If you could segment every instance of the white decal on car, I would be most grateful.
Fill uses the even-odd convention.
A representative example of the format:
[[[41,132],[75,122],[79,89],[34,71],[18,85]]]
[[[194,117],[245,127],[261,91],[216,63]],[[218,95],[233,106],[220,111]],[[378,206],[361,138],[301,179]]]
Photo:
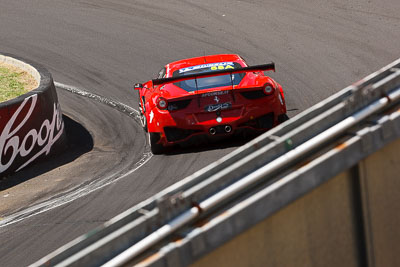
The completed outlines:
[[[280,100],[281,105],[283,105],[283,101],[281,95],[282,94],[278,94],[279,102]]]
[[[150,123],[152,123],[154,116],[154,114],[152,110],[149,115],[150,117]]]

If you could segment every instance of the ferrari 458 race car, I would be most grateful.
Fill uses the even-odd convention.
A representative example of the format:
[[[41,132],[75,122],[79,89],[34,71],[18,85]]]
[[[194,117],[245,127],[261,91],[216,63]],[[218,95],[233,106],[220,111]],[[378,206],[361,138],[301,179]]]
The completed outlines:
[[[140,93],[138,100],[142,126],[147,132],[151,149],[154,154],[162,154],[167,147],[201,137],[211,139],[216,139],[244,131],[263,132],[288,119],[286,112],[285,98],[281,85],[268,76],[264,75],[264,71],[275,70],[274,63],[253,66],[249,66],[240,56],[231,54],[223,54],[186,59],[167,64],[159,73],[157,78],[142,84],[135,84],[134,89]]]

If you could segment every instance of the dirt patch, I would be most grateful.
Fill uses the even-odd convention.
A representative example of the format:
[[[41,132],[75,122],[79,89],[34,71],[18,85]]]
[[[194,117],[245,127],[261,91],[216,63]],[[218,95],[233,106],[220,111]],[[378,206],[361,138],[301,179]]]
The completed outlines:
[[[0,62],[0,102],[6,101],[12,99],[28,92],[32,90],[37,88],[39,84],[33,76],[27,72],[19,68],[12,65]]]

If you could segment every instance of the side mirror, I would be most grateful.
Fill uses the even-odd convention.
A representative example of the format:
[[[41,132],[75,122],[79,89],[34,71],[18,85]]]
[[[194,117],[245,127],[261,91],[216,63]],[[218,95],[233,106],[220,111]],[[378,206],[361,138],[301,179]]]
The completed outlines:
[[[137,84],[134,84],[134,88],[135,90],[139,90],[143,88],[143,84],[139,83],[135,83]]]

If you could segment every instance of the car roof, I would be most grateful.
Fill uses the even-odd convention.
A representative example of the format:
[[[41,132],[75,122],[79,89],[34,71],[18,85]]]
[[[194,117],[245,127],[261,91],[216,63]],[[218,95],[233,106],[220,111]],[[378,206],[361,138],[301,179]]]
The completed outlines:
[[[170,63],[166,65],[167,73],[171,73],[170,74],[179,69],[203,64],[221,62],[244,62],[242,58],[238,55],[234,54],[220,54],[216,55],[211,55],[186,59],[181,60]]]

